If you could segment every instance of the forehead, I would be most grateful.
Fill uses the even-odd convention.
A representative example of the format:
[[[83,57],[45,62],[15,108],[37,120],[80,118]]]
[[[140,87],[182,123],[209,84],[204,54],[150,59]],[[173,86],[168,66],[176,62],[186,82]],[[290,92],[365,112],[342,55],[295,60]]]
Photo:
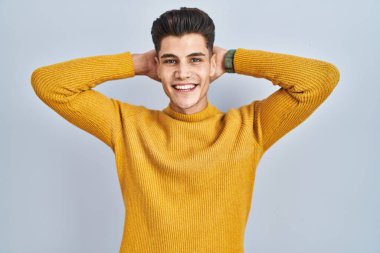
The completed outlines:
[[[194,33],[186,34],[180,37],[175,36],[171,35],[167,36],[162,39],[159,54],[160,56],[164,54],[174,54],[180,57],[196,52],[201,52],[208,56],[208,51],[206,41],[204,37],[200,34]]]

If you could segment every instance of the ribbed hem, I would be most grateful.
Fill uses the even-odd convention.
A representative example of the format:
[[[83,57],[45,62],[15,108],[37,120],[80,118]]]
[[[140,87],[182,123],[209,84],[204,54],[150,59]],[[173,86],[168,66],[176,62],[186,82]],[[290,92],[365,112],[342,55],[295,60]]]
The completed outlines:
[[[126,52],[113,55],[116,56],[115,59],[115,63],[119,64],[120,69],[121,68],[123,77],[134,77],[135,75],[135,68],[133,60],[132,55],[129,51]]]
[[[262,77],[263,75],[262,71],[270,69],[274,66],[269,65],[264,65],[270,61],[270,59],[273,55],[269,52],[260,50],[250,50],[241,48],[237,48],[234,57],[233,61],[235,73],[240,74],[250,75],[256,77]],[[257,69],[253,68],[257,65]]]

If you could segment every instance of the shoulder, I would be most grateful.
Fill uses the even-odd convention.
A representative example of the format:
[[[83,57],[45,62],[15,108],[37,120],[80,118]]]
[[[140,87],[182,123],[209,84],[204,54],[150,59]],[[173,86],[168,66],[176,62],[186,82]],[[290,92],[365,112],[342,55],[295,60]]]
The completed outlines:
[[[226,113],[226,117],[227,115],[230,117],[235,118],[239,118],[243,121],[252,121],[254,116],[256,106],[258,101],[256,100],[253,101],[236,108],[233,108],[229,109]]]
[[[113,98],[112,100],[114,104],[115,107],[119,113],[121,117],[126,118],[124,117],[129,117],[139,115],[151,115],[155,113],[157,111],[146,107],[143,105],[139,105],[133,104],[116,99]]]

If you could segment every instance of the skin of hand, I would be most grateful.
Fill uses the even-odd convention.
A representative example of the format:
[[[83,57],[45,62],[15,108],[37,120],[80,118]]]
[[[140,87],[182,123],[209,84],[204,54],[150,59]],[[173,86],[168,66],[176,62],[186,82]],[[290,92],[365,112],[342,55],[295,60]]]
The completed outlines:
[[[138,75],[144,75],[149,77],[150,78],[159,82],[161,81],[158,76],[157,73],[157,65],[154,59],[156,55],[156,53],[155,49],[153,49],[141,54],[132,54],[132,58],[134,63],[135,70],[135,74]]]
[[[135,53],[131,55],[134,63],[135,73],[137,75],[144,75],[156,81],[161,82],[161,81],[157,74],[157,64],[154,59],[156,55],[155,48],[144,53],[140,54]],[[210,79],[210,84],[221,76],[226,72],[224,65],[224,60],[227,50],[221,47],[214,45],[213,48],[213,54],[216,54],[216,70],[214,75]]]
[[[227,52],[227,50],[221,47],[217,46],[214,45],[213,49],[213,53],[216,54],[216,70],[214,76],[213,75],[210,79],[210,84],[221,76],[226,72],[224,64],[224,59]]]

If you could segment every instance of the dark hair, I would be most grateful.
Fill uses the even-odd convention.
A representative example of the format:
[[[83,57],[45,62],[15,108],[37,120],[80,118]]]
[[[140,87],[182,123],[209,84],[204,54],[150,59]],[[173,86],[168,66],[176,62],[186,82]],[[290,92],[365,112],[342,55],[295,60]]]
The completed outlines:
[[[215,36],[215,26],[213,20],[209,17],[207,13],[197,8],[193,8],[181,7],[179,10],[175,9],[167,11],[154,21],[152,27],[151,32],[152,38],[156,52],[158,53],[160,49],[162,39],[167,36],[172,35],[177,36],[181,36],[190,33],[197,33],[202,34],[206,41],[206,46],[210,53],[210,58],[213,51],[213,47]]]

